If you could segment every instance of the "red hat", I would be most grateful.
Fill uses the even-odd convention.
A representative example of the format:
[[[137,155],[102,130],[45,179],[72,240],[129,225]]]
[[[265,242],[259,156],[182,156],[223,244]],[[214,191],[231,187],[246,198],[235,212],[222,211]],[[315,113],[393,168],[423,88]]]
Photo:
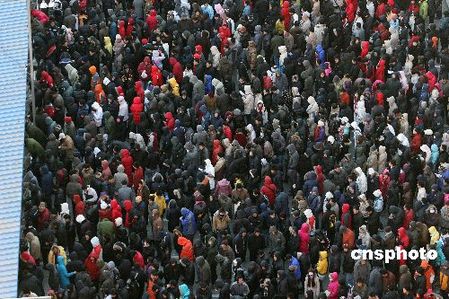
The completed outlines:
[[[144,45],[148,44],[148,39],[144,38],[141,40],[142,45]]]
[[[69,123],[72,122],[72,118],[70,116],[66,116],[65,118],[64,116],[64,121],[65,123]]]
[[[196,53],[194,55],[194,59],[196,60],[200,60],[201,56],[200,54]]]

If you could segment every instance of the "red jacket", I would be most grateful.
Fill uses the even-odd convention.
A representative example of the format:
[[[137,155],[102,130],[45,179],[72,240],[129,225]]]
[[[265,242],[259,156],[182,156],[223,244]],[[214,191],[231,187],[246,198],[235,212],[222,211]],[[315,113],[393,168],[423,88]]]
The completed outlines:
[[[137,190],[138,186],[139,186],[139,182],[144,178],[144,171],[142,167],[140,166],[134,171],[133,178],[133,185],[135,190]]]
[[[375,80],[379,80],[383,82],[385,82],[385,64],[387,62],[383,59],[381,59],[378,64],[376,68],[375,75]]]
[[[310,228],[308,224],[307,223],[303,223],[299,231],[298,230],[299,242],[299,251],[305,254],[307,254],[309,251],[309,247],[310,237],[309,232]]]
[[[148,26],[149,31],[154,31],[157,27],[158,26],[157,13],[155,9],[151,10],[149,15],[147,16],[146,21],[146,22]]]
[[[163,83],[163,77],[161,72],[157,66],[153,65],[151,68],[151,76],[152,84],[155,86],[161,86]]]
[[[117,200],[113,199],[111,201],[111,206],[112,210],[111,213],[111,217],[113,221],[118,218],[122,218],[122,213],[121,208]]]
[[[181,64],[176,58],[172,57],[170,57],[169,60],[169,62],[172,68],[172,72],[178,84],[182,84],[181,83],[183,79],[183,68]]]
[[[213,148],[211,161],[212,165],[216,166],[215,165],[218,160],[218,154],[222,152],[223,152],[223,148],[221,144],[220,140],[216,139],[213,141]]]
[[[133,159],[128,150],[126,149],[122,149],[120,153],[121,159],[121,164],[124,166],[125,170],[126,175],[127,173],[128,178],[131,178],[132,176],[132,171]]]
[[[178,245],[182,246],[182,248],[179,257],[181,259],[185,258],[186,259],[192,262],[194,259],[194,255],[192,243],[189,239],[186,238],[181,236],[181,237],[178,238]]]
[[[151,79],[150,78],[152,65],[151,64],[151,59],[149,56],[145,56],[143,60],[138,66],[137,70],[140,78],[141,78],[141,80],[146,82]],[[143,79],[142,74],[145,70],[146,75],[145,79],[144,77]]]
[[[130,110],[133,116],[133,120],[136,125],[140,124],[141,120],[141,112],[143,112],[144,108],[140,97],[134,97],[133,102],[133,103],[130,108]]]
[[[398,238],[401,246],[402,245],[404,248],[408,248],[410,244],[410,240],[407,234],[407,232],[405,228],[404,227],[400,227],[398,230]]]
[[[86,259],[84,263],[87,272],[93,281],[97,281],[99,279],[100,273],[100,269],[97,264],[98,259],[99,260],[101,253],[102,249],[101,245],[99,245],[92,249],[91,253],[89,255]]]
[[[81,195],[76,194],[74,195],[73,196],[73,201],[75,214],[75,218],[78,215],[84,215],[85,211],[85,205],[80,196]]]
[[[118,23],[118,28],[119,34],[123,40],[124,38],[125,40],[126,34],[126,24],[124,20],[120,20]]]
[[[128,22],[126,29],[126,36],[131,36],[134,29],[134,19],[129,17]]]
[[[265,176],[264,180],[264,184],[261,189],[260,191],[262,195],[264,195],[268,198],[270,205],[273,205],[275,201],[276,194],[277,188],[275,184],[272,181],[271,177],[267,176]]]
[[[164,114],[165,120],[165,124],[168,128],[170,132],[174,132],[173,131],[175,127],[175,118],[174,118],[172,113],[171,112],[167,112]]]
[[[290,6],[289,1],[284,1],[282,6],[281,13],[281,14],[284,19],[284,27],[286,31],[289,31],[291,26],[291,19]]]
[[[37,228],[39,231],[44,229],[46,224],[50,222],[50,211],[46,207],[43,211],[38,213],[37,226]]]

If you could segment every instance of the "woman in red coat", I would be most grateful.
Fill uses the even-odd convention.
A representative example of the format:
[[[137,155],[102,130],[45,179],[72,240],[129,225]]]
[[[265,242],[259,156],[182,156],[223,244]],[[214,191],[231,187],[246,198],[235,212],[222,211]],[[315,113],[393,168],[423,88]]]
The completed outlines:
[[[126,36],[132,36],[132,33],[134,29],[134,22],[135,22],[133,18],[129,18],[128,21],[126,29]]]
[[[283,18],[284,25],[285,31],[289,32],[291,25],[291,17],[290,6],[289,1],[284,1],[282,5],[281,14]]]
[[[112,220],[114,220],[120,217],[121,219],[122,217],[122,213],[121,208],[119,204],[116,199],[112,199],[111,202],[111,209],[112,207],[111,216]]]
[[[133,116],[133,120],[135,125],[139,125],[141,121],[141,111],[142,113],[144,109],[141,98],[139,97],[134,97],[133,102],[133,103],[130,108],[130,110]]]
[[[157,66],[153,65],[151,68],[151,80],[153,85],[156,86],[161,86],[163,83],[163,77],[161,72]]]
[[[170,132],[174,132],[173,131],[175,127],[175,118],[174,118],[172,113],[171,112],[167,112],[164,114],[165,120],[165,124],[168,128]]]
[[[266,196],[268,198],[270,205],[274,205],[276,194],[277,188],[275,184],[272,181],[271,177],[267,176],[265,176],[264,181],[264,183],[260,191],[262,195]]]
[[[124,166],[125,170],[126,175],[127,173],[128,178],[132,178],[132,171],[133,159],[128,150],[129,149],[122,149],[120,153],[121,159],[121,164]]]
[[[158,25],[157,14],[156,10],[152,9],[146,19],[146,22],[148,26],[148,29],[150,32],[155,30],[156,29]]]
[[[176,58],[170,56],[169,61],[170,66],[171,64],[173,76],[175,77],[177,83],[180,85],[183,79],[183,68],[181,64]]]
[[[76,194],[73,195],[73,200],[75,215],[75,217],[79,215],[84,215],[85,211],[85,206],[83,201],[82,200],[80,195]]]
[[[119,35],[121,36],[122,40],[124,40],[126,36],[126,25],[124,20],[120,20],[118,23],[118,27]]]
[[[383,82],[385,82],[385,63],[386,63],[385,59],[382,58],[378,63],[377,68],[376,66],[375,76],[375,80],[379,80]]]
[[[184,258],[192,262],[193,262],[194,258],[194,255],[192,243],[190,240],[182,236],[181,235],[178,239],[178,245],[180,245],[182,247],[179,256],[180,259],[184,259]]]
[[[307,254],[309,251],[309,247],[310,237],[309,233],[310,229],[309,225],[307,223],[303,223],[299,231],[298,230],[299,242],[299,251],[305,254]]]
[[[345,11],[347,16],[348,22],[353,23],[353,22],[355,19],[355,15],[358,8],[358,5],[357,0],[346,0],[346,7]]]
[[[94,237],[91,239],[91,243],[93,247],[93,248],[89,255],[86,259],[84,263],[85,268],[91,279],[94,282],[98,281],[100,274],[100,269],[98,265],[97,266],[97,262],[102,260],[102,248],[99,241],[98,237]]]
[[[218,155],[219,153],[223,152],[223,148],[221,144],[220,140],[216,139],[214,139],[213,144],[212,158],[211,161],[212,165],[215,165],[219,158]]]

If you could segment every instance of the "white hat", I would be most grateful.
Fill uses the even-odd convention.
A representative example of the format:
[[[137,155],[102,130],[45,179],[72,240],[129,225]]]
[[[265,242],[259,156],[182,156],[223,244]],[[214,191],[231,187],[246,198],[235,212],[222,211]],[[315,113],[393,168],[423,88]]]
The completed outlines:
[[[307,217],[305,218],[309,218],[313,216],[313,213],[311,209],[307,209],[304,211],[304,215]]]
[[[328,199],[334,198],[334,196],[329,190],[327,193],[326,191],[325,198]]]
[[[70,214],[69,211],[68,203],[62,203],[61,206],[61,214]]]
[[[378,189],[374,191],[373,194],[375,197],[380,197],[382,194],[380,190]]]
[[[369,168],[368,171],[368,175],[373,175],[375,172],[376,171],[372,168]]]
[[[63,133],[60,133],[59,136],[59,140],[61,140],[65,138],[67,136]]]
[[[123,223],[123,219],[121,217],[117,217],[119,218],[116,218],[114,222],[115,222],[116,227],[121,226]]]
[[[324,125],[324,123],[321,119],[320,121],[319,119],[318,124],[319,127],[323,127]]]
[[[105,209],[108,207],[107,203],[102,200],[100,204],[100,208],[104,210]]]
[[[85,219],[84,215],[81,214],[75,217],[77,218],[75,219],[77,223],[81,224],[86,218]]]
[[[334,144],[335,140],[335,139],[331,134],[327,139],[328,142],[332,144]]]
[[[341,122],[344,124],[348,123],[349,120],[348,117],[345,116],[341,118]]]
[[[433,133],[432,129],[426,129],[425,131],[424,129],[424,134],[428,136],[434,135],[433,134]]]
[[[94,236],[96,237],[93,237],[90,241],[93,247],[96,247],[100,245],[100,241],[98,237]]]

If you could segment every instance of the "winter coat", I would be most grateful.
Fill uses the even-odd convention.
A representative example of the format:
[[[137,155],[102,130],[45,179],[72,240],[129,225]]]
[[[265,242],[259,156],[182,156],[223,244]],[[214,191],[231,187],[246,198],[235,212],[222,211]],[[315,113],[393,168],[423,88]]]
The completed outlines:
[[[330,278],[331,280],[328,285],[327,290],[328,292],[329,290],[329,294],[327,298],[332,299],[337,299],[338,297],[340,287],[339,285],[338,278],[338,274],[337,272],[333,272],[330,274]]]
[[[192,236],[195,234],[196,230],[197,230],[195,217],[192,211],[184,207],[181,210],[181,220],[182,231],[183,235]]]
[[[305,254],[307,254],[309,251],[309,246],[310,238],[309,231],[310,229],[308,224],[307,223],[303,223],[300,230],[298,231],[299,241],[300,239],[299,247],[299,251]]]
[[[141,100],[139,97],[135,97],[133,100],[133,104],[131,105],[130,110],[133,116],[133,120],[136,125],[140,124],[141,120],[141,112],[143,112],[144,108]]]
[[[260,191],[262,195],[266,196],[268,198],[270,205],[273,205],[275,201],[276,194],[277,188],[275,184],[273,182],[271,178],[272,177],[266,176],[264,179],[264,183]]]
[[[184,259],[184,258],[192,262],[194,261],[194,255],[192,243],[189,239],[186,238],[181,236],[181,237],[178,238],[178,245],[182,247],[179,255],[180,259]]]
[[[57,259],[57,265],[56,265],[58,273],[59,280],[60,286],[61,288],[66,289],[70,284],[70,276],[71,278],[74,274],[75,276],[75,272],[68,272],[64,263],[64,257],[62,256],[58,256]]]

